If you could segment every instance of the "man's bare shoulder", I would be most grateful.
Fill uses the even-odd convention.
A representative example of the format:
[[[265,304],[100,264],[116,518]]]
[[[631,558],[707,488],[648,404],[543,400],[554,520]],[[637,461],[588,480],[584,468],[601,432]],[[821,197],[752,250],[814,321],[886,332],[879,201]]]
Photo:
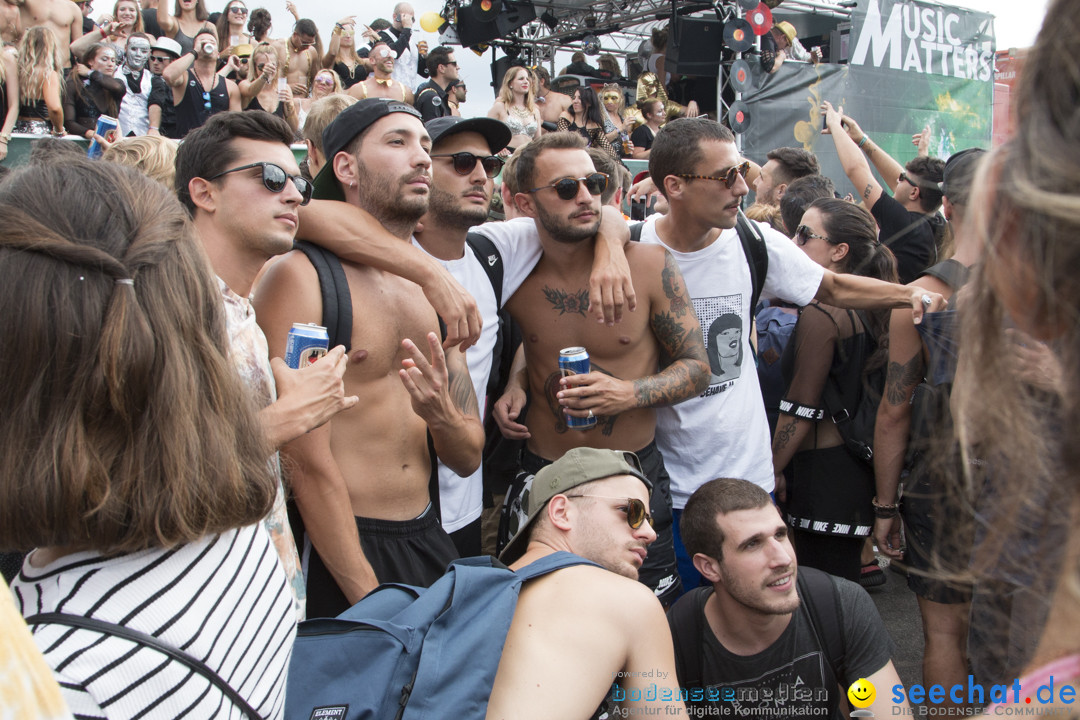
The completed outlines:
[[[632,617],[638,613],[653,610],[662,612],[662,608],[653,593],[644,584],[595,565],[580,565],[559,570],[528,582],[522,590],[522,594],[543,595],[559,608],[574,608],[578,611],[598,603],[606,612],[620,612]]]

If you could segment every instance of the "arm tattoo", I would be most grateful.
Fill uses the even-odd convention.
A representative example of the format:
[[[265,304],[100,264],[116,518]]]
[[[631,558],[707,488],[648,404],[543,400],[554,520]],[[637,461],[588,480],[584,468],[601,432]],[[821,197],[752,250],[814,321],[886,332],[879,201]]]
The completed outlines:
[[[867,184],[863,192],[864,199],[869,199],[869,197],[872,192],[872,184]]]
[[[654,407],[664,405],[671,405],[694,396],[707,388],[710,376],[703,335],[695,324],[688,330],[667,311],[653,314],[651,324],[653,333],[660,345],[662,363],[667,363],[659,373],[633,381],[635,396],[639,407]]]
[[[890,362],[888,366],[885,384],[885,394],[890,405],[898,406],[910,400],[912,388],[920,382],[924,373],[921,350],[906,363]]]
[[[793,416],[788,423],[782,426],[778,426],[778,431],[773,442],[773,450],[774,454],[784,449],[793,437],[799,421]]]
[[[447,367],[450,397],[456,407],[467,415],[473,415],[479,417],[479,409],[474,387],[468,374],[448,363]]]
[[[684,283],[675,259],[670,254],[665,252],[665,264],[662,274],[662,285],[665,295],[669,299],[671,312],[677,317],[682,317],[688,311],[689,305],[686,297]]]
[[[586,318],[589,305],[589,292],[587,288],[571,294],[563,290],[543,286],[543,292],[546,298],[560,314],[575,313]]]
[[[559,382],[563,376],[560,370],[550,374],[545,381],[543,394],[555,419],[555,431],[560,434],[566,433],[569,429],[566,422],[566,418],[556,396],[561,388]],[[597,423],[596,427],[600,429],[603,436],[610,436],[613,431],[613,427],[618,416],[614,415],[608,416],[596,415]],[[599,372],[614,377],[612,373],[592,363],[591,371]]]

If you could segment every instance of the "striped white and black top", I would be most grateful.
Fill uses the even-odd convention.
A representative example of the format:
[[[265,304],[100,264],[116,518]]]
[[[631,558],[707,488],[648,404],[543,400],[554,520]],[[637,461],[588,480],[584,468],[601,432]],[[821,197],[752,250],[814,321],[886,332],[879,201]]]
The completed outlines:
[[[168,550],[156,549],[105,558],[94,552],[72,553],[44,567],[33,567],[27,562],[11,587],[23,617],[49,612],[81,615],[121,625],[151,635],[201,661],[221,677],[264,718],[283,717],[285,679],[295,633],[293,602],[278,556],[261,523]],[[75,718],[243,718],[243,714],[208,680],[157,650],[121,638],[60,625],[34,625],[34,638],[60,684],[66,701]]]

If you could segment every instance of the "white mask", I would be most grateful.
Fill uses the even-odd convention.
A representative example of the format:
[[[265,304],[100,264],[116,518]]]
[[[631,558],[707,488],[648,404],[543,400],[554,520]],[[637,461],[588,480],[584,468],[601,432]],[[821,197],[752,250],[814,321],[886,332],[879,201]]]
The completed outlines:
[[[141,71],[147,64],[150,52],[150,46],[148,42],[141,38],[134,38],[128,42],[125,55],[127,65],[131,70]]]

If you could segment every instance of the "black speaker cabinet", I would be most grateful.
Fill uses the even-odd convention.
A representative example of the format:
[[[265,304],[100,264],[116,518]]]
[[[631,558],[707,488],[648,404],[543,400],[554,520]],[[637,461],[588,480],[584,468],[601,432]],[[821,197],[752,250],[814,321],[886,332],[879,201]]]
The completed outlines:
[[[666,52],[665,70],[673,75],[718,76],[723,46],[723,25],[718,19],[678,17],[671,22],[673,31],[669,33],[669,40]]]

